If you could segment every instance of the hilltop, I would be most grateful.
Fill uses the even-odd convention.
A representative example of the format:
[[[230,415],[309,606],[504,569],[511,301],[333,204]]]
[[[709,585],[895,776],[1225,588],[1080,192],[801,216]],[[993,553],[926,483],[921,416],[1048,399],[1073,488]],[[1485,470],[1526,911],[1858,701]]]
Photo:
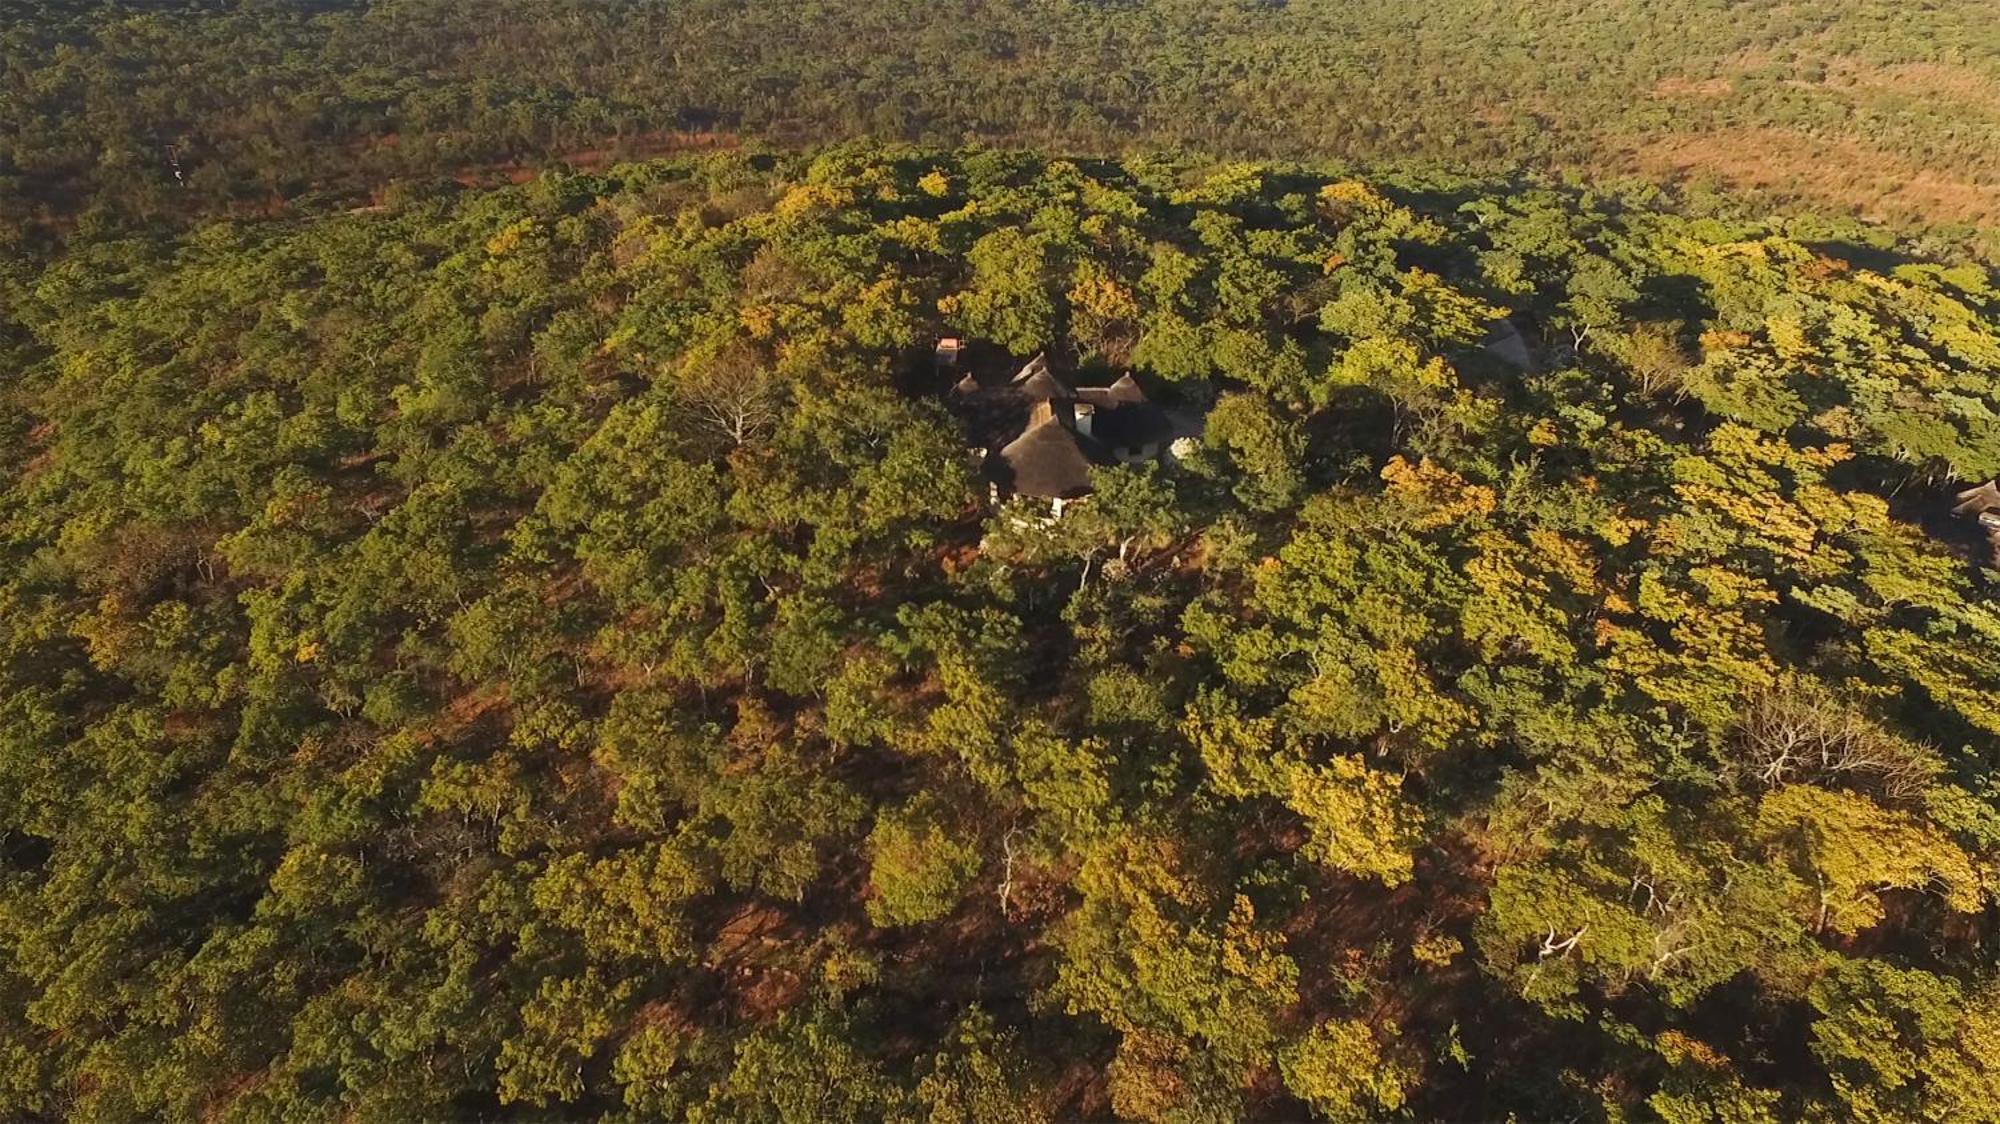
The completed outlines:
[[[1243,1119],[1983,1119],[1999,1091],[2000,984],[1993,975],[2000,743],[2000,574],[1952,495],[2000,472],[2000,292],[1984,269],[1917,260],[1871,229],[1521,178],[1364,177],[1316,164],[852,146],[793,156],[714,153],[486,190],[404,189],[364,212],[78,236],[54,259],[0,275],[6,406],[0,472],[0,1115],[16,1119],[1226,1120]],[[1200,430],[1088,463],[1088,493],[1062,510],[989,488],[940,337],[1046,360],[1018,383],[1019,423],[1083,449],[1078,410],[1162,402]]]

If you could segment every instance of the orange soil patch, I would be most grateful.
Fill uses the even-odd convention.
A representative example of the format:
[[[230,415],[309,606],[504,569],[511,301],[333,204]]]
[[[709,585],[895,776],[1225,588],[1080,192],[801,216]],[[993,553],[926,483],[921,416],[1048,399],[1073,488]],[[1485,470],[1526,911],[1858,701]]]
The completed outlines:
[[[799,963],[791,956],[801,948],[799,934],[782,912],[768,905],[745,905],[724,922],[703,957],[704,965],[716,972],[738,1011],[757,1021],[769,1019],[799,1002],[806,992],[806,981],[798,971]]]
[[[1950,177],[1855,141],[1822,140],[1775,128],[1743,128],[1639,140],[1631,152],[1638,171],[1657,176],[1711,176],[1730,186],[1753,188],[1819,203],[1851,208],[1872,219],[1918,217],[1929,220],[1986,223],[2000,222],[2000,186]]]
[[[20,479],[24,481],[35,478],[48,470],[55,460],[55,451],[51,449],[43,449],[30,457],[22,463],[19,471]]]
[[[727,919],[718,930],[706,961],[712,967],[725,967],[767,956],[772,949],[782,948],[790,935],[787,917],[776,908],[752,904],[744,906]]]
[[[461,730],[473,725],[490,713],[505,706],[508,701],[506,687],[502,685],[493,688],[478,690],[459,695],[451,700],[443,710],[453,730]]]

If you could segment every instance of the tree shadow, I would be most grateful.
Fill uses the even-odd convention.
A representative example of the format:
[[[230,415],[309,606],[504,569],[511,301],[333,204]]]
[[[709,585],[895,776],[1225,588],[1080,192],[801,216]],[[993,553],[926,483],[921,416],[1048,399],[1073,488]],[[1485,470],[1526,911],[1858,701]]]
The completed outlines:
[[[1688,322],[1690,327],[1681,343],[1691,350],[1696,342],[1694,322],[1710,320],[1717,314],[1707,295],[1707,285],[1701,278],[1686,274],[1660,274],[1645,278],[1638,287],[1639,297],[1628,310],[1636,320],[1664,320],[1679,319]]]
[[[1892,247],[1875,246],[1846,240],[1821,240],[1802,243],[1809,249],[1818,254],[1841,261],[1853,267],[1886,274],[1901,265],[1924,264],[1926,260],[1900,251]]]

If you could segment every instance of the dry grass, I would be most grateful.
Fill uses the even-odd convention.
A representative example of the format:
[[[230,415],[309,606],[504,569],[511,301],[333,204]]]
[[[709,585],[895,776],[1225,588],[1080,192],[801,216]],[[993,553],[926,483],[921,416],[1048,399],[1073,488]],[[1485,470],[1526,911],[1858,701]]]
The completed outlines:
[[[1734,80],[1726,77],[1717,77],[1699,80],[1683,76],[1669,76],[1655,83],[1651,92],[1654,97],[1663,99],[1678,98],[1718,98],[1732,93],[1735,88]]]
[[[1635,139],[1630,152],[1636,171],[1653,176],[1714,179],[1729,187],[1754,189],[1816,203],[1854,209],[1871,218],[1886,219],[1918,217],[1940,222],[2000,223],[2000,186],[1950,176],[1853,140],[1824,140],[1777,128],[1730,128],[1703,133]]]
[[[1849,60],[1839,60],[1831,69],[1827,85],[1835,87],[1881,92],[1952,106],[1959,110],[1976,110],[2000,116],[2000,77],[1963,65],[1947,63],[1923,62],[1874,67]]]

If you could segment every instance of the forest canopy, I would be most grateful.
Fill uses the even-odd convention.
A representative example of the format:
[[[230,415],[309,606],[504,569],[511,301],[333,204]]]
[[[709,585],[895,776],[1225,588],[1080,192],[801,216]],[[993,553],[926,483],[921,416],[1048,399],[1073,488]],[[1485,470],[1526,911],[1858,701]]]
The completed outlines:
[[[1862,251],[1839,225],[1688,210],[1657,192],[1598,192],[1531,181],[1354,176],[1322,165],[1135,157],[1113,162],[852,144],[802,156],[672,158],[486,191],[406,190],[363,212],[77,239],[51,261],[2,273],[0,476],[0,1116],[38,1120],[546,1119],[852,1121],[1361,1119],[1984,1120],[2000,1105],[1998,573],[1947,497],[2000,471],[2000,290],[1986,270]],[[1205,418],[1202,436],[1160,463],[1098,469],[1093,496],[1053,522],[988,498],[932,362],[945,333],[1050,357],[1078,378],[1132,371],[1154,397]],[[302,35],[441,8],[439,4],[285,6]],[[1322,4],[1207,6],[1217,20],[1311,19]],[[192,15],[121,16],[119,34],[174,37]],[[1137,5],[1089,5],[1111,45]]]
[[[558,159],[591,166],[692,145],[825,143],[861,137],[951,145],[972,141],[1109,155],[1168,148],[1253,157],[1482,166],[1700,180],[1928,228],[1985,228],[1988,259],[2000,254],[2000,31],[1991,0],[1650,0],[1502,4],[1487,0],[1041,0],[1005,3],[868,0],[749,3],[719,0],[14,0],[0,4],[0,219],[179,214],[229,204],[247,211],[364,198],[392,178],[504,179]]]

